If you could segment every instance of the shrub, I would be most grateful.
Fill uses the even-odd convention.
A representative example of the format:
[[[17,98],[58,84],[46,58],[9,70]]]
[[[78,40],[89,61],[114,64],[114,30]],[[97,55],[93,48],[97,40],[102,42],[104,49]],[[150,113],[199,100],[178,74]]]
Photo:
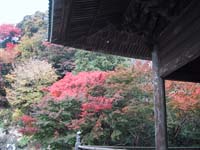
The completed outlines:
[[[42,88],[47,86],[56,81],[57,77],[54,70],[51,65],[46,62],[47,61],[42,61],[34,59],[30,59],[25,62],[20,63],[15,67],[11,73],[6,76],[8,81],[10,81],[11,85],[11,86],[6,89],[7,93],[7,97],[9,101],[13,108],[16,108],[20,109],[23,113],[30,111],[31,105],[32,104],[39,101],[43,96],[44,94],[41,90]]]
[[[58,45],[52,44],[47,42],[43,42],[43,44],[44,50],[42,50],[38,51],[38,53],[37,57],[43,60],[47,60],[56,70],[56,73],[60,76],[58,77],[63,78],[67,72],[70,72],[74,69],[75,65],[74,60],[75,62],[75,58],[74,56],[76,52],[76,50],[72,48],[65,47]]]
[[[12,121],[14,122],[19,120],[23,115],[22,111],[19,109],[15,109],[12,114]]]
[[[35,115],[36,119],[37,117],[37,121],[36,123],[38,131],[34,134],[33,139],[40,143],[45,149],[49,144],[51,148],[52,149],[70,149],[74,146],[75,142],[75,137],[76,131],[71,129],[69,125],[71,121],[79,117],[80,111],[80,101],[74,99],[68,98],[66,98],[61,101],[56,101],[50,98],[48,98],[44,100],[35,108],[38,110]]]
[[[88,91],[91,87],[104,84],[106,77],[108,73],[107,72],[97,71],[93,71],[89,72],[81,72],[76,75],[75,75],[71,73],[67,73],[64,78],[54,83],[53,85],[48,88],[49,93],[56,99],[61,100],[67,96],[82,98],[85,98],[87,95]]]
[[[19,28],[14,26],[11,24],[4,24],[0,25],[0,39],[4,39],[9,36],[13,36],[11,35],[16,36],[17,36],[21,34],[21,32]]]
[[[70,135],[78,129],[82,130],[83,134],[83,141],[87,144],[94,144],[113,145],[117,144],[134,145],[148,145],[153,143],[153,133],[154,129],[151,93],[146,92],[143,88],[144,78],[139,76],[136,70],[132,71],[131,69],[121,69],[114,72],[103,72],[99,71],[87,72],[81,72],[76,75],[69,73],[62,79],[58,81],[48,88],[49,94],[53,99],[48,105],[44,105],[41,101],[39,104],[46,107],[40,107],[41,111],[36,113],[37,121],[43,119],[42,128],[40,126],[40,135],[42,132],[44,141],[49,142],[50,136],[55,142],[54,132],[56,127],[59,127],[53,123],[60,122],[57,120],[49,121],[50,117],[59,115],[58,111],[67,108],[67,106],[61,106],[61,103],[67,103],[65,97],[74,97],[73,103],[80,102],[79,106],[79,110],[75,117],[67,121],[65,130],[66,134]],[[62,139],[62,135],[56,131],[55,136]],[[65,111],[69,114],[73,113],[73,108]],[[50,132],[52,133],[48,135],[44,133]],[[55,104],[60,104],[58,108]],[[42,123],[38,123],[39,127]],[[56,111],[56,113],[49,113]],[[136,84],[140,82],[140,85]]]
[[[74,137],[77,130],[82,130],[82,141],[84,144],[99,145],[123,145],[146,146],[154,146],[154,119],[152,95],[152,88],[150,66],[149,62],[136,62],[132,69],[120,68],[115,71],[107,72],[98,71],[86,72],[81,72],[75,75],[71,73],[67,73],[64,78],[56,82],[50,87],[45,89],[48,93],[39,104],[35,110],[36,125],[38,130],[33,137],[38,141],[43,138],[42,145],[45,147],[50,144],[52,149],[62,149],[64,144],[66,149],[71,149],[74,144],[75,137]],[[168,97],[167,101],[168,105],[168,123],[169,143],[174,146],[187,145],[198,145],[199,129],[199,85],[185,85],[179,82],[171,82],[166,84]]]
[[[20,52],[16,50],[10,50],[0,49],[0,63],[9,64],[7,63],[12,63],[15,59],[16,57],[20,55]]]
[[[200,129],[200,122],[199,118],[200,114],[200,84],[196,83],[192,83],[172,81],[167,81],[166,83],[166,87],[168,95],[168,128],[169,140],[169,144],[175,146],[197,146],[199,145]]]
[[[21,41],[19,45],[16,47],[20,50],[21,54],[21,57],[18,59],[26,61],[26,59],[28,59],[32,57],[34,57],[39,53],[37,52],[44,49],[44,47],[42,45],[42,40],[43,40],[41,36],[39,35],[35,35],[35,36],[28,38],[30,37],[22,37]]]
[[[38,130],[35,126],[36,119],[32,117],[27,115],[23,115],[21,118],[22,124],[23,124],[23,128],[20,129],[19,132],[25,135],[31,135],[37,132],[37,130]]]
[[[19,148],[23,148],[23,149],[28,145],[30,141],[30,137],[28,136],[24,136],[22,137],[21,137],[17,143],[17,147]]]
[[[12,114],[12,111],[9,109],[1,109],[0,112],[0,118],[1,122],[0,123],[0,127],[5,128],[5,129],[11,125],[12,116],[11,118]]]
[[[71,48],[67,48],[59,45],[51,44],[47,42],[41,42],[44,40],[41,36],[37,34],[30,38],[26,37],[24,37],[23,36],[22,41],[18,46],[18,48],[22,53],[20,60],[25,60],[28,58],[33,57],[41,60],[45,60],[49,62],[55,69],[57,74],[62,78],[66,73],[67,72],[71,72],[74,68],[75,67],[74,60],[74,55],[76,51],[75,50]]]
[[[100,54],[102,53],[91,52],[87,52],[82,50],[78,50],[75,54],[75,62],[76,66],[74,70],[74,72],[89,71],[95,71],[99,70],[104,71],[110,71],[115,70],[115,69],[118,65],[129,66],[130,64],[130,59],[129,59],[122,57],[110,55]]]
[[[83,134],[83,140],[86,144],[105,145],[126,145],[145,146],[154,145],[153,139],[154,133],[153,105],[152,99],[152,95],[151,91],[147,91],[144,87],[148,83],[150,87],[151,87],[151,83],[146,82],[149,75],[149,72],[140,76],[141,73],[139,69],[135,68],[133,70],[125,68],[121,68],[116,71],[110,72],[106,78],[104,84],[100,86],[96,86],[90,87],[90,92],[94,97],[91,99],[88,95],[88,102],[83,102],[82,105],[82,115],[81,115],[84,120],[80,126]],[[110,104],[112,105],[110,108]]]

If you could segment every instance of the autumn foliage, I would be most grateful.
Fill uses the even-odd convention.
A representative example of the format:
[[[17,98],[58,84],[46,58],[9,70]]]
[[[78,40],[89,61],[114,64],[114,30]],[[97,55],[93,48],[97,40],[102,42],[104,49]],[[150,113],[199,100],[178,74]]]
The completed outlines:
[[[16,45],[19,39],[19,37],[21,33],[20,29],[13,25],[9,24],[2,24],[4,25],[0,25],[0,47],[3,49],[0,49],[0,63],[12,63],[16,57],[20,55],[20,52],[17,50]]]
[[[2,40],[8,37],[9,36],[14,37],[15,36],[19,36],[21,34],[21,30],[15,26],[10,24],[3,24],[1,25],[0,26],[0,39]]]
[[[37,132],[37,128],[35,126],[36,119],[30,116],[24,115],[21,117],[21,120],[23,124],[24,127],[19,130],[19,132],[20,132],[25,135],[32,135],[36,133]]]
[[[45,150],[50,145],[50,149],[73,149],[75,142],[75,134],[79,129],[82,133],[82,143],[93,145],[154,146],[154,121],[153,92],[151,66],[151,61],[146,61],[134,60],[132,66],[128,68],[128,59],[109,55],[81,51],[41,41],[46,34],[47,22],[44,22],[45,18],[45,14],[38,12],[35,15],[26,17],[18,26],[21,30],[15,26],[6,24],[0,26],[0,63],[6,65],[14,62],[15,58],[20,55],[18,61],[9,72],[6,77],[9,84],[6,89],[6,96],[12,108],[11,112],[13,119],[10,123],[15,124],[18,120],[22,128],[18,131],[27,136],[32,140],[40,143]],[[200,130],[200,122],[199,118],[200,114],[200,84],[188,83],[173,81],[166,81],[166,95],[168,124],[169,146],[195,146],[199,144]]]
[[[182,82],[168,81],[166,82],[166,86],[168,93],[168,97],[172,100],[169,103],[174,107],[184,111],[186,111],[194,109],[200,109],[200,84],[190,83]]]
[[[46,137],[43,131],[47,128],[53,129],[49,133],[49,138],[55,141],[52,146],[58,146],[62,139],[67,138],[66,135],[70,135],[69,140],[70,142],[75,136],[70,136],[78,130],[83,130],[83,139],[86,143],[111,145],[120,144],[133,145],[140,146],[149,145],[153,143],[154,124],[152,90],[151,62],[136,61],[132,68],[119,68],[114,71],[105,72],[99,71],[81,72],[77,74],[67,73],[64,78],[56,82],[50,86],[41,89],[47,94],[36,107],[37,109],[35,118],[37,118],[37,132],[33,132],[35,139],[40,139]],[[191,116],[194,110],[198,110],[199,108],[200,85],[198,84],[170,81],[166,81],[166,86],[167,106],[169,109],[170,117],[168,121],[170,140],[170,144],[182,143],[180,138],[187,138],[181,134],[188,128],[182,127],[186,124],[191,124]],[[176,123],[172,120],[175,118],[181,122],[176,124]],[[29,134],[25,127],[23,132]],[[192,121],[196,122],[197,120],[193,118]],[[69,147],[73,145],[68,144]],[[48,142],[43,144],[49,144]]]
[[[81,72],[76,75],[75,75],[71,73],[67,73],[64,78],[56,82],[51,86],[48,89],[48,90],[53,97],[58,100],[61,100],[68,96],[77,97],[86,97],[88,89],[95,85],[102,85],[105,81],[106,77],[108,73],[107,72],[95,71],[93,72]]]
[[[95,71],[91,72],[81,72],[75,75],[71,73],[67,73],[64,78],[55,83],[47,89],[52,97],[56,100],[63,100],[67,97],[74,97],[77,99],[82,99],[82,103],[81,108],[82,112],[80,115],[81,117],[85,117],[89,114],[93,114],[103,110],[111,109],[114,98],[110,98],[103,96],[93,96],[89,94],[89,91],[94,87],[101,86],[106,83],[105,82],[108,72]]]

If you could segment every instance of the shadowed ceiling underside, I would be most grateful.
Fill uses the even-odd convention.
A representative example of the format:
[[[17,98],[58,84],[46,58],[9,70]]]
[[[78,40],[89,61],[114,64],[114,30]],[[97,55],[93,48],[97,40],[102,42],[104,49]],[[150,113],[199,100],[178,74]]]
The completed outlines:
[[[56,0],[52,1],[50,0],[50,15],[50,21],[49,40],[54,43],[87,50],[94,51],[136,58],[151,59],[151,53],[152,45],[157,42],[158,38],[165,29],[172,22],[185,11],[190,4],[192,0]]]

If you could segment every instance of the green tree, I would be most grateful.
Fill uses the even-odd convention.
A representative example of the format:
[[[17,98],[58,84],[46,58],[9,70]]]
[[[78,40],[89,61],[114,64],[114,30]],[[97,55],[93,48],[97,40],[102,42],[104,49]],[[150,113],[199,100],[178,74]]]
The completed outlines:
[[[47,34],[48,20],[48,14],[46,11],[45,13],[37,11],[37,12],[34,13],[36,14],[30,15],[25,16],[21,22],[17,24],[17,28],[18,26],[22,31],[22,35],[24,36],[31,37],[35,35],[33,34],[38,34],[42,36],[43,38],[47,38]]]
[[[43,91],[42,93],[42,88],[47,86],[53,83],[57,78],[57,74],[56,76],[55,71],[52,67],[48,62],[34,59],[30,59],[25,62],[17,64],[13,71],[9,74],[6,76],[8,81],[11,83],[11,86],[6,89],[7,93],[7,98],[11,105],[14,109],[20,109],[23,113],[27,113],[30,111],[31,107],[32,104],[38,102],[44,95]]]
[[[49,62],[56,70],[56,72],[61,79],[64,76],[66,72],[71,72],[74,68],[75,67],[74,60],[74,55],[76,51],[74,49],[65,47],[63,46],[53,44],[46,42],[45,41],[47,37],[47,23],[48,25],[47,13],[37,12],[36,13],[32,15],[26,16],[24,18],[18,25],[21,29],[23,34],[21,41],[18,47],[18,48],[21,52],[21,57],[17,60],[23,61],[27,61],[25,60],[33,57],[41,60],[45,60]]]
[[[43,51],[38,52],[38,56],[37,57],[42,60],[46,60],[55,68],[57,75],[62,79],[67,72],[72,72],[74,70],[75,66],[75,59],[74,54],[75,56],[76,51],[75,49],[61,46],[50,44],[49,46],[45,46],[45,43],[44,46],[45,47]]]
[[[68,98],[63,99],[65,100],[60,101],[56,101],[50,98],[46,98],[39,106],[35,107],[38,111],[34,114],[37,119],[37,123],[36,124],[38,128],[38,132],[32,138],[41,144],[42,144],[42,147],[46,149],[50,144],[51,149],[66,149],[71,150],[75,143],[75,141],[76,131],[72,130],[66,126],[74,119],[77,118],[81,110],[80,109],[80,101],[74,99]]]
[[[154,130],[153,107],[152,94],[148,87],[152,84],[148,82],[150,72],[146,72],[141,70],[133,69],[122,68],[110,73],[104,85],[96,87],[97,86],[91,87],[89,93],[93,96],[106,96],[114,99],[113,106],[111,110],[106,110],[96,113],[92,116],[86,117],[86,121],[80,126],[83,131],[83,141],[88,144],[103,145],[119,145],[150,146],[154,146]]]
[[[123,65],[127,66],[130,65],[130,59],[129,59],[122,57],[110,55],[107,55],[99,53],[93,52],[89,52],[80,50],[76,52],[75,57],[75,62],[76,66],[74,71],[76,72],[85,71],[95,71],[93,70],[109,71],[113,70],[119,65]]]

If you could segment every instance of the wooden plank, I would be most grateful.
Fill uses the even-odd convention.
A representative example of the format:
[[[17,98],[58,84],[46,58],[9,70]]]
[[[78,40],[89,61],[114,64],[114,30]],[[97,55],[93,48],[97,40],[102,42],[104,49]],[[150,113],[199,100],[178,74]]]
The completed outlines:
[[[199,41],[200,37],[200,8],[199,10],[200,5],[200,1],[193,1],[196,3],[192,3],[189,8],[185,11],[183,15],[174,22],[167,28],[165,33],[161,36],[159,46],[160,48],[158,53],[160,62],[160,65],[159,72],[162,77],[168,79],[165,77],[169,76],[169,75],[195,59],[200,56],[200,45]]]
[[[161,34],[159,38],[160,46],[161,49],[164,46],[166,46],[173,41],[176,36],[177,38],[177,35],[190,25],[193,20],[200,15],[199,13],[199,9],[200,5],[199,0],[192,0],[192,2],[179,17],[170,24]],[[186,17],[187,16],[189,17]]]
[[[173,41],[170,42],[172,43],[168,43],[164,48],[159,47],[161,48],[161,51],[159,55],[161,57],[165,57],[171,53],[171,50],[181,46],[183,44],[188,44],[186,45],[190,44],[188,43],[193,41],[197,38],[195,36],[200,30],[199,26],[200,24],[200,15],[199,16],[199,17],[195,19],[195,21],[190,23],[184,30],[180,30],[182,31],[175,37],[174,37]],[[186,42],[184,41],[188,40],[188,42]],[[199,15],[200,13],[200,12],[199,10]],[[193,40],[190,39],[193,38]],[[174,52],[176,52],[175,50]]]
[[[153,82],[154,88],[154,97],[153,95],[154,101],[154,106],[155,124],[155,140],[156,150],[166,150],[168,149],[167,136],[167,130],[166,111],[166,106],[165,93],[165,89],[164,80],[160,77],[159,72],[159,67],[158,54],[158,50],[157,46],[155,46],[152,53],[152,62],[153,78],[154,84]]]
[[[200,42],[198,42],[198,40],[200,38],[200,34],[199,37],[199,38],[196,39],[197,41],[190,46],[181,47],[178,49],[172,51],[176,51],[177,55],[176,56],[174,52],[174,55],[170,60],[169,56],[164,56],[167,58],[164,58],[160,57],[160,60],[164,62],[161,62],[161,67],[160,65],[159,71],[160,75],[165,78],[172,73],[195,59],[200,56]],[[187,43],[188,42],[183,42],[183,44]]]
[[[69,17],[71,13],[72,9],[71,11],[72,4],[72,0],[63,0],[63,7],[64,5],[63,10],[62,19],[62,23],[60,28],[61,28],[60,34],[61,38],[61,41],[65,41],[67,36],[66,33],[68,32],[68,28],[70,23],[70,17]]]
[[[129,34],[124,32],[112,31],[108,32],[104,31],[102,31],[90,36],[80,38],[77,40],[70,43],[66,43],[66,45],[92,51],[93,50],[97,51],[98,52],[102,52],[110,54],[119,55],[123,56],[128,57],[140,58],[150,60],[151,58],[151,52],[150,50],[143,39],[139,36],[134,34]]]

